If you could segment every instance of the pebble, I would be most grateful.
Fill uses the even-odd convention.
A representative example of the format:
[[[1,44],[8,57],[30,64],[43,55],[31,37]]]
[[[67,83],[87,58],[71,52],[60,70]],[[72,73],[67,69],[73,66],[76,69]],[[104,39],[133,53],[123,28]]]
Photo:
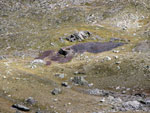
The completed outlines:
[[[6,79],[8,77],[4,76],[3,75],[3,79]]]
[[[121,51],[117,50],[113,50],[114,53],[119,53]]]
[[[59,100],[57,99],[52,100],[55,102],[56,102]]]
[[[55,76],[61,78],[62,80],[65,76],[65,74],[62,74],[56,73]]]
[[[115,60],[116,59],[120,58],[118,56],[114,56]]]
[[[107,56],[102,60],[111,61],[112,60],[111,57]]]
[[[68,83],[66,82],[62,82],[61,85],[65,87],[69,86],[68,85]]]
[[[89,86],[87,87],[91,87],[95,84],[91,83],[87,85]]]
[[[32,98],[34,97],[30,97],[24,101],[27,101],[25,102],[31,105],[35,104],[37,102]]]
[[[54,43],[50,43],[50,45],[55,46],[55,44]]]
[[[120,64],[121,62],[122,61],[118,61],[117,63],[116,61],[116,64]]]
[[[119,90],[120,88],[120,86],[119,86],[115,88],[117,89],[115,90]]]
[[[105,102],[105,98],[103,98],[99,101],[102,103]]]
[[[117,66],[117,69],[120,70],[120,66]]]
[[[122,90],[122,94],[125,94],[126,93],[125,89],[123,92]]]
[[[60,88],[55,88],[51,93],[54,95],[60,94],[62,91]]]
[[[34,64],[46,64],[46,62],[44,60],[40,59],[36,59],[31,62],[32,66]]]
[[[69,105],[71,105],[70,101],[68,104]]]

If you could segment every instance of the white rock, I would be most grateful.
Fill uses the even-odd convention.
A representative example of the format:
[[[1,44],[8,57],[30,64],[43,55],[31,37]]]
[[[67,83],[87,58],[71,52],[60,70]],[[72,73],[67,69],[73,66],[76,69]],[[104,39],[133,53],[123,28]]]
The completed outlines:
[[[89,86],[87,87],[91,87],[95,84],[91,83],[87,85]]]
[[[119,90],[120,88],[120,86],[119,86],[115,88],[117,89],[115,90]]]
[[[119,53],[121,51],[117,50],[113,50],[114,53]]]
[[[36,59],[32,61],[31,64],[46,64],[46,62],[44,60],[40,59]]]
[[[140,107],[140,103],[137,101],[127,101],[129,102],[125,102],[123,105],[125,108],[130,109],[138,109]]]
[[[111,57],[107,56],[102,60],[104,60],[111,61]]]
[[[103,98],[99,101],[102,103],[105,102],[105,98]]]
[[[2,77],[5,79],[8,77],[4,76]]]
[[[115,60],[116,59],[120,58],[118,56],[114,56]]]
[[[117,69],[120,70],[120,66],[117,66]]]

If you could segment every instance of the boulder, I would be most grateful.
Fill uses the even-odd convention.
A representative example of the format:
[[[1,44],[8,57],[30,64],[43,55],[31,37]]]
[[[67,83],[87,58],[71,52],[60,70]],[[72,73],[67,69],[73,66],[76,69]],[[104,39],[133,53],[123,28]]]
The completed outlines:
[[[141,105],[140,102],[139,102],[135,100],[136,101],[129,101],[122,104],[123,108],[125,108],[125,110],[139,110]]]
[[[76,33],[75,33],[67,37],[66,36],[66,40],[70,41],[71,42],[77,41],[81,41],[86,39],[91,36],[91,33],[88,31],[81,31]]]
[[[74,77],[72,81],[76,84],[81,85],[88,85],[88,83],[84,78],[83,76],[77,76],[75,77]]]

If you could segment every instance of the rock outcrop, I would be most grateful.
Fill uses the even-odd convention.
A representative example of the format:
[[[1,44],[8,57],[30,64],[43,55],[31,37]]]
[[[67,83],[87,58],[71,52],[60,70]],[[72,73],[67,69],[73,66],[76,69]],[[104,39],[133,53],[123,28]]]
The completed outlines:
[[[66,40],[70,41],[71,42],[78,41],[82,41],[86,39],[91,36],[91,33],[88,31],[81,31],[77,33],[75,33],[67,37],[66,36]]]

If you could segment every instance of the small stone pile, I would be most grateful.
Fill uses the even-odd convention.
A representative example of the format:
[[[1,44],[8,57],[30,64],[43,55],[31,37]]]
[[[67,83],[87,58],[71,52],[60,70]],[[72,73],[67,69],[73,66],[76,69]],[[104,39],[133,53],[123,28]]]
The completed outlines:
[[[81,31],[77,33],[75,33],[65,38],[67,40],[71,42],[80,41],[82,41],[86,39],[91,36],[91,33],[88,31]]]

